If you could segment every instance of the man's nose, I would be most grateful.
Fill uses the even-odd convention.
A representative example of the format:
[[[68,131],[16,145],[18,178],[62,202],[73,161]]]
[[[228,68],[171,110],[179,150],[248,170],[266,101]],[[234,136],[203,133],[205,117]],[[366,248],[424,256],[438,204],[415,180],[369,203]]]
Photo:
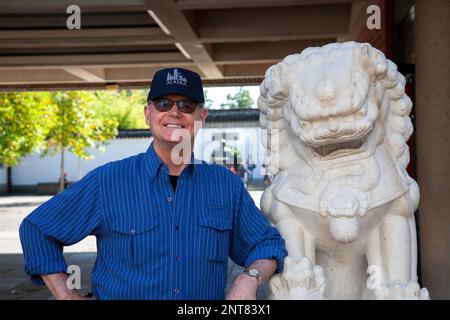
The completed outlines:
[[[172,105],[171,110],[170,108],[169,114],[175,117],[180,117],[181,115],[181,113],[178,108],[176,100]]]

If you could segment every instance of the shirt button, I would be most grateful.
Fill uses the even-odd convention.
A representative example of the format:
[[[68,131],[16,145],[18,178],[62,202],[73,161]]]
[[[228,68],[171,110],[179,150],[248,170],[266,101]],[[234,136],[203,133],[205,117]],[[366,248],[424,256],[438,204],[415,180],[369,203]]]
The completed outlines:
[[[180,230],[179,229],[179,225],[176,225],[175,228],[176,231]]]
[[[180,261],[180,256],[177,256],[176,259],[176,261]]]
[[[171,196],[170,198],[169,196],[167,199],[168,202],[171,202],[172,200]]]
[[[176,288],[178,289],[174,289],[174,293],[178,294],[179,292],[180,294],[180,289]]]
[[[136,232],[136,231],[133,227],[130,231],[131,234],[135,234]]]

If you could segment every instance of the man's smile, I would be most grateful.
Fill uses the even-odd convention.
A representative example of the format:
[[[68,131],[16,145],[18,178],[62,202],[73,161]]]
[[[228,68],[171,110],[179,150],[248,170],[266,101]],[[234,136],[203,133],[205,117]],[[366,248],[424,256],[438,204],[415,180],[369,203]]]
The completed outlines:
[[[162,125],[168,128],[176,128],[178,129],[186,127],[180,124],[172,123],[169,123]]]

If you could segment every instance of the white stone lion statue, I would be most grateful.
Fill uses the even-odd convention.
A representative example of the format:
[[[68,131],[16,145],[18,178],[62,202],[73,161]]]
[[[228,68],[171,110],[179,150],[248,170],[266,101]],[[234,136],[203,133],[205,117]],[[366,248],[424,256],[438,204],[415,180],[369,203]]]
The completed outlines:
[[[329,44],[322,47],[308,48],[300,54],[289,55],[281,62],[269,68],[260,87],[261,93],[258,102],[264,145],[266,149],[266,166],[275,177],[274,181],[265,191],[261,200],[261,209],[278,229],[285,240],[288,252],[283,273],[272,278],[270,284],[270,299],[429,299],[428,291],[419,287],[417,276],[417,245],[414,213],[419,203],[419,187],[405,170],[409,160],[408,140],[413,130],[409,114],[413,104],[405,92],[405,78],[398,72],[395,64],[384,57],[383,53],[366,43],[347,42]]]

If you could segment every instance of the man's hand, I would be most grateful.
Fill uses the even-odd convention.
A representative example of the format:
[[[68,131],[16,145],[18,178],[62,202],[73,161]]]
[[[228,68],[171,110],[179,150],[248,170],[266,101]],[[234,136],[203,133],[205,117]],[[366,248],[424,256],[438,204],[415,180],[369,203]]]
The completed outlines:
[[[259,284],[259,282],[257,278],[248,275],[242,272],[236,279],[228,293],[226,300],[256,300],[256,294]]]
[[[229,300],[256,300],[256,295],[258,287],[260,284],[257,278],[244,273],[241,273],[236,279],[228,293],[226,299]],[[268,281],[275,272],[277,268],[277,261],[273,259],[261,259],[253,262],[249,269],[254,269],[258,270],[261,276],[261,283]]]
[[[72,294],[65,296],[57,298],[57,300],[96,300],[96,298],[94,297],[86,297],[81,295],[77,292],[74,289],[74,291]]]
[[[68,288],[67,283],[68,275],[64,273],[54,273],[56,274],[41,275],[44,282],[50,291],[57,300],[96,300],[95,297],[91,298],[86,297],[82,296],[74,289]]]

